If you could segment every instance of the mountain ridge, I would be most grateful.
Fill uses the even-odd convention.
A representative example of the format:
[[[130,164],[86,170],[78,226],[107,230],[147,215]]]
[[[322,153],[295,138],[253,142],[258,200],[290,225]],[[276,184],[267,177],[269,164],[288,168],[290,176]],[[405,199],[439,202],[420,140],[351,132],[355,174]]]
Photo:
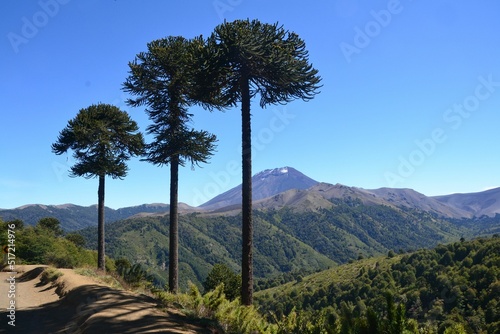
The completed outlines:
[[[41,218],[48,217],[53,217],[58,219],[61,223],[61,227],[66,231],[71,231],[97,225],[97,205],[83,206],[72,204],[53,205],[33,204],[29,204],[13,209],[0,209],[0,217],[5,221],[17,219],[21,219],[27,225],[35,225]],[[105,207],[105,222],[107,223],[132,217],[139,214],[144,213],[156,214],[159,213],[168,213],[169,209],[169,204],[154,203],[152,204],[144,204],[135,206],[116,209]],[[195,208],[183,203],[179,203],[179,212],[190,212]]]
[[[500,213],[500,188],[493,188],[485,191],[472,193],[458,193],[432,197],[449,206],[461,209],[472,214],[474,216],[492,216]]]
[[[385,205],[393,208],[414,209],[425,211],[446,218],[468,218],[484,216],[494,216],[500,213],[500,187],[481,192],[471,193],[463,193],[438,196],[427,196],[412,189],[402,188],[389,188],[367,189],[316,181],[292,167],[283,167],[263,170],[253,176],[253,189],[254,209],[258,210],[277,209],[285,207],[289,207],[297,211],[318,211],[319,209],[332,207],[332,200],[345,199],[352,200],[356,199],[367,205]],[[41,218],[50,216],[59,219],[64,230],[70,231],[96,225],[97,206],[93,205],[85,207],[69,203],[57,205],[29,204],[13,209],[0,209],[0,217],[4,220],[21,219],[28,225],[34,225]],[[212,215],[223,214],[237,214],[241,209],[241,184],[217,196],[196,208],[184,203],[179,203],[179,209],[180,213],[201,212]],[[155,216],[168,214],[169,205],[161,203],[151,203],[116,209],[106,208],[105,217],[107,223],[119,220],[140,216]]]

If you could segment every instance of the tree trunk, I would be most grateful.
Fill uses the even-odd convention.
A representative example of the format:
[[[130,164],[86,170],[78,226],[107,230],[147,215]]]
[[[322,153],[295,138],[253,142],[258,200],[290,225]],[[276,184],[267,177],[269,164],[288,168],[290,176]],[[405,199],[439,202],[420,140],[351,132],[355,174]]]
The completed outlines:
[[[105,175],[99,175],[98,199],[98,258],[98,269],[105,271],[105,240],[104,217],[105,207],[104,203],[105,195]]]
[[[170,164],[171,168],[170,183],[170,209],[169,254],[169,291],[176,294],[178,290],[178,179],[179,161],[179,157],[176,155],[171,158]]]
[[[243,305],[251,305],[253,301],[253,255],[252,251],[253,237],[252,204],[252,173],[251,144],[251,122],[250,103],[249,82],[247,77],[243,77],[241,82],[242,104],[242,283],[241,300]]]

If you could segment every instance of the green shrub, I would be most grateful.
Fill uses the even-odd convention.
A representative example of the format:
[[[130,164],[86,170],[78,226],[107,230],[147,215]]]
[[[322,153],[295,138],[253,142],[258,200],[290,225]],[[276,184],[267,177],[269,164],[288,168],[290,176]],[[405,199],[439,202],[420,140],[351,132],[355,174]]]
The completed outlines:
[[[229,300],[233,300],[239,296],[241,289],[241,276],[233,272],[227,265],[223,264],[216,264],[209,273],[203,285],[206,293],[217,288],[219,285],[223,284],[223,292]]]

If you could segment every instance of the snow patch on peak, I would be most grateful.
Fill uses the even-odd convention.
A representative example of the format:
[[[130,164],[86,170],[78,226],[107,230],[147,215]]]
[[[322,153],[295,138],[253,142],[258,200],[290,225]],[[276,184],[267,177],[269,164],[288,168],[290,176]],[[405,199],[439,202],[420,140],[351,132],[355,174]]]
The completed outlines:
[[[279,171],[281,173],[288,173],[288,167],[282,167],[284,168],[280,168]]]
[[[273,176],[278,176],[283,174],[287,174],[289,172],[289,168],[287,167],[280,167],[282,168],[267,169],[256,174],[255,177],[257,177],[261,179],[265,179],[266,177]]]

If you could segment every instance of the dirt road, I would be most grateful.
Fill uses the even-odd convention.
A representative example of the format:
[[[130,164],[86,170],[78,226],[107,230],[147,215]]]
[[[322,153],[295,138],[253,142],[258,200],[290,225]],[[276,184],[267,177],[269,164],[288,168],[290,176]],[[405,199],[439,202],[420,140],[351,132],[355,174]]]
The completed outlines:
[[[58,269],[65,274],[52,283],[42,283],[40,279],[42,273],[45,268],[41,266],[16,267],[19,273],[14,277],[8,272],[0,272],[0,333],[51,333],[207,333],[216,333],[218,332],[203,325],[198,321],[190,319],[175,310],[162,311],[158,309],[156,301],[148,296],[135,294],[126,291],[118,290],[99,284],[90,278],[79,275],[68,269]]]

